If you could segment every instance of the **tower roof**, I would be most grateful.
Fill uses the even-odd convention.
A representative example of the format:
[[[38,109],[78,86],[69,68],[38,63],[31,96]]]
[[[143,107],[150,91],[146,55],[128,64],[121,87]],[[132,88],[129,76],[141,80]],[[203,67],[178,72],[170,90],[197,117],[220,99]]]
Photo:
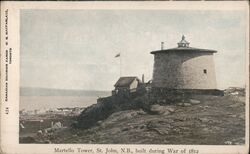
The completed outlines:
[[[204,49],[194,48],[189,46],[190,43],[189,42],[185,40],[185,36],[183,34],[182,37],[181,41],[177,43],[178,47],[174,48],[166,49],[162,50],[152,51],[151,54],[160,53],[171,52],[169,51],[174,52],[178,52],[183,51],[188,52],[192,51],[199,52],[205,52],[214,53],[218,52],[216,50]]]
[[[180,47],[189,47],[189,45],[190,43],[185,40],[185,36],[183,35],[182,34],[182,39],[178,44],[177,42],[179,48]]]

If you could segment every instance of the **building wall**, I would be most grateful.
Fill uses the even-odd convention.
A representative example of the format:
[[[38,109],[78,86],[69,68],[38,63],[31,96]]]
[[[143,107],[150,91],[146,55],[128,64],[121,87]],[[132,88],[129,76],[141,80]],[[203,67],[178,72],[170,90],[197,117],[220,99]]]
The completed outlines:
[[[160,87],[174,89],[216,89],[216,80],[214,67],[213,54],[208,52],[184,51],[174,51],[176,52],[158,53],[154,54],[154,66],[152,86],[155,87]],[[207,73],[203,73],[205,69]]]
[[[138,85],[138,81],[135,79],[130,85],[130,89],[136,89]]]

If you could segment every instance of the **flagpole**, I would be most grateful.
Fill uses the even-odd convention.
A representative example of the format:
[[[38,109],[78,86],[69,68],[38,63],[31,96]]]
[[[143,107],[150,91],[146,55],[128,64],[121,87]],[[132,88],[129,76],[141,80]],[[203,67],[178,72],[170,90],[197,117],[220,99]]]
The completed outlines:
[[[122,74],[122,64],[121,53],[119,53],[114,57],[117,58],[118,56],[119,60],[119,64],[120,62],[119,66],[120,64],[120,78]]]
[[[121,71],[122,67],[121,60],[121,52],[119,57],[120,59],[120,78],[122,74],[122,69]]]

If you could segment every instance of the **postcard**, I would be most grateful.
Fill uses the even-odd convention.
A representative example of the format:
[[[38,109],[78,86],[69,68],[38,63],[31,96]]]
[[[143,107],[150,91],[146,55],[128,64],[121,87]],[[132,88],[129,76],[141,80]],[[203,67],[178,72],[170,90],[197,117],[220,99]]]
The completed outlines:
[[[249,150],[249,12],[248,3],[235,1],[207,2],[105,2],[7,2],[1,2],[1,135],[1,152],[8,154],[48,154],[52,153],[89,154],[194,154],[246,154]]]

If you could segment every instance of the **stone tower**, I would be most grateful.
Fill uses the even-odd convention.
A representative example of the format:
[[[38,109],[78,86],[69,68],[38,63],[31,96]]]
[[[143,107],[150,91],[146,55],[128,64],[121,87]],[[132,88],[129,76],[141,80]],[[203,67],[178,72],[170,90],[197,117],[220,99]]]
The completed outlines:
[[[178,48],[164,49],[150,52],[154,55],[154,65],[152,85],[153,88],[177,89],[202,89],[200,90],[210,89],[208,90],[216,89],[216,82],[215,69],[213,57],[213,54],[218,52],[214,50],[193,48],[189,46],[190,43],[186,41],[183,35],[181,40],[178,44]]]

